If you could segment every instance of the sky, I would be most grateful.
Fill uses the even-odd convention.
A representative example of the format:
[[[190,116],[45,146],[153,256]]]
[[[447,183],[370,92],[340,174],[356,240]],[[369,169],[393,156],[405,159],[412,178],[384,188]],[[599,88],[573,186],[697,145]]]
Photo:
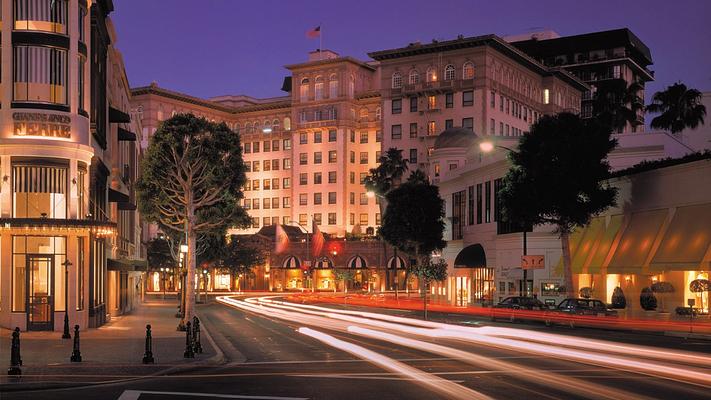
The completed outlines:
[[[367,52],[406,46],[410,42],[455,39],[457,35],[472,36],[494,33],[501,36],[551,28],[563,36],[628,27],[651,49],[656,81],[647,84],[647,103],[653,93],[679,81],[702,91],[711,91],[711,0],[597,0],[593,1],[525,0],[468,1],[462,0],[353,1],[327,0],[114,0],[115,11],[111,15],[119,38],[115,44],[123,54],[131,87],[143,86],[155,81],[159,86],[203,98],[231,94],[244,94],[260,98],[285,95],[280,90],[283,79],[289,72],[282,66],[306,61],[307,53],[319,48],[319,40],[305,37],[308,30],[321,25],[323,48],[368,61]]]

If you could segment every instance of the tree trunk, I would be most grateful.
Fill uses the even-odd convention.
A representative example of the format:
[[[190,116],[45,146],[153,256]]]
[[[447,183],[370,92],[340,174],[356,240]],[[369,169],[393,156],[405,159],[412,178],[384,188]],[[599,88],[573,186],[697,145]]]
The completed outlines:
[[[572,268],[572,264],[570,248],[569,237],[569,232],[563,230],[561,234],[562,253],[563,263],[564,286],[565,286],[567,297],[571,298],[574,297],[578,297],[574,294],[576,293],[575,289],[573,285]]]
[[[424,289],[424,297],[423,301],[424,307],[424,320],[426,321],[428,318],[427,312],[427,308],[428,288],[429,285],[427,280],[423,278]]]
[[[195,220],[194,210],[191,206],[188,209],[187,235],[188,239],[187,272],[185,290],[185,313],[184,311],[185,322],[191,321],[194,315],[195,295],[196,251],[196,235],[193,229]]]

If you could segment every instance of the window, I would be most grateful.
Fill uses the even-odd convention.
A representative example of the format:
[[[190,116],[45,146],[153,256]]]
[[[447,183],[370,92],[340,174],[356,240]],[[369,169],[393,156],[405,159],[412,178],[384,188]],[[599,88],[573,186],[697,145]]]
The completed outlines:
[[[79,42],[86,42],[86,21],[87,11],[84,7],[80,5],[78,13],[78,22]]]
[[[251,199],[244,199],[243,204],[244,202],[243,207],[248,210],[251,209],[251,205],[252,203]]]
[[[252,218],[252,227],[255,228],[259,228],[260,224],[259,223],[259,219],[255,217],[256,218]]]
[[[322,152],[315,152],[314,155],[314,164],[321,164],[322,162]]]
[[[349,224],[351,225],[355,225],[355,215],[354,213],[350,213],[349,216]]]
[[[360,152],[360,164],[368,164],[368,152]]]
[[[437,104],[436,97],[437,96],[432,95],[428,96],[428,109],[432,110],[437,108]]]
[[[473,101],[474,103],[473,96],[473,91],[466,91],[462,92],[462,105],[466,107],[469,106],[473,106]]]
[[[337,154],[336,150],[330,150],[328,153],[328,162],[331,163],[336,163],[337,159]]]
[[[329,78],[329,98],[333,99],[338,97],[338,84],[337,75],[335,74],[331,74]]]
[[[369,221],[367,213],[361,213],[359,217],[359,224],[363,226],[367,226]]]
[[[392,76],[391,81],[391,85],[393,89],[401,88],[402,86],[402,76],[399,72],[395,72]]]
[[[284,121],[283,126],[285,131],[290,131],[291,129],[290,123],[291,121],[289,117],[285,117],[283,121]]]
[[[300,165],[307,165],[308,161],[308,154],[306,153],[300,153]]]
[[[485,222],[487,223],[491,222],[491,181],[487,181],[486,183],[485,181],[485,215]]]
[[[278,159],[273,159],[271,163],[272,165],[272,170],[276,171],[280,169],[280,167],[279,169],[280,164]]]
[[[291,169],[291,159],[289,158],[285,158],[281,161],[283,161],[283,169],[286,170]]]
[[[52,103],[64,105],[68,104],[67,91],[68,66],[67,51],[55,48],[32,46],[15,46],[14,50],[13,93],[13,100],[20,101],[46,103]],[[64,4],[67,2],[59,2]]]
[[[364,144],[368,143],[368,133],[367,131],[365,132],[361,132],[360,135],[360,144]]]
[[[253,146],[253,152],[255,153],[259,153],[260,151],[260,142],[253,142],[252,148]]]
[[[289,177],[286,177],[282,179],[282,187],[285,189],[289,189],[291,188],[290,179]]]
[[[417,136],[418,131],[417,127],[417,123],[410,123],[409,128],[409,137],[412,138],[416,138]]]
[[[320,75],[315,78],[315,100],[319,100],[323,99],[323,79]]]
[[[436,126],[435,121],[429,121],[427,127],[427,131],[428,135],[432,135],[436,134]]]
[[[322,203],[322,193],[314,193],[314,205],[321,205]]]
[[[300,90],[300,102],[304,102],[308,101],[309,93],[309,79],[304,77],[301,81]]]
[[[391,103],[391,113],[394,114],[400,114],[402,110],[402,99],[393,99]]]
[[[355,87],[355,78],[352,74],[349,78],[348,87],[348,96],[349,98],[353,98],[354,97]]]
[[[499,124],[499,135],[502,136],[504,135],[504,124],[505,123],[501,122]]]
[[[462,80],[463,79],[473,79],[474,77],[474,67],[472,63],[470,62],[465,62],[463,66]]]
[[[364,184],[365,184],[366,179],[368,175],[368,173],[362,172],[360,173],[359,174],[359,184],[363,185]]]
[[[313,182],[315,185],[323,183],[322,182],[322,173],[320,172],[316,172],[314,173]]]
[[[351,143],[355,143],[355,131],[351,130],[350,133],[350,141]]]
[[[286,150],[291,150],[291,139],[283,139],[283,149]]]
[[[549,89],[544,89],[543,96],[543,103],[545,104],[549,104],[550,100],[550,94]]]
[[[272,143],[272,151],[279,151],[279,140],[273,140]]]
[[[462,126],[464,129],[468,129],[473,131],[473,118],[463,118],[462,121]]]
[[[401,127],[402,129],[401,125],[397,124],[399,125],[392,125],[391,128],[391,138],[394,139],[401,139],[402,136]]]
[[[256,210],[259,209],[260,209],[260,199],[255,198],[254,200],[253,198],[253,206],[252,208]]]
[[[349,171],[349,182],[352,184],[356,183],[355,182],[355,172],[351,171],[350,173]]]
[[[510,131],[510,127],[509,124],[505,124],[505,136],[509,136]]]
[[[408,82],[410,85],[414,85],[419,83],[419,74],[417,70],[414,69],[410,71],[408,77]]]
[[[409,152],[409,162],[412,166],[412,164],[417,164],[417,160],[418,150],[416,149],[410,149]]]
[[[331,225],[335,225],[337,221],[336,217],[336,213],[329,213],[328,216],[328,224]]]
[[[359,120],[362,121],[367,121],[369,112],[368,112],[367,108],[362,108],[359,112]]]
[[[305,123],[308,122],[308,111],[301,111],[299,114],[299,120],[301,123]]]
[[[435,163],[434,166],[434,173],[435,177],[439,177],[440,175],[440,165],[439,163]]]
[[[307,204],[307,195],[306,193],[303,193],[299,194],[299,205],[304,206],[308,205]]]
[[[251,153],[251,143],[244,143],[243,147],[245,155]]]
[[[271,199],[269,198],[264,198],[263,201],[263,209],[271,209]]]
[[[411,97],[409,98],[410,108],[410,112],[417,112],[418,110],[418,97]]]
[[[252,164],[252,171],[255,172],[259,172],[260,170],[260,161],[254,161]]]
[[[263,182],[263,189],[266,190],[271,190],[271,183],[270,179],[264,179]]]
[[[278,119],[274,119],[272,123],[272,130],[274,131],[278,131],[280,124],[279,120]]]
[[[494,119],[490,119],[490,127],[489,125],[490,131],[490,135],[495,135],[495,133],[496,123]]]
[[[299,176],[299,185],[307,185],[308,183],[308,174],[306,173],[300,173]]]
[[[78,85],[77,89],[78,95],[78,110],[86,110],[85,93],[85,72],[86,58],[80,54],[78,57]],[[79,10],[84,10],[81,6]]]
[[[496,95],[494,91],[491,91],[490,102],[490,108],[495,109],[496,97]]]
[[[15,0],[14,9],[15,15],[14,30],[28,30],[49,32],[63,34],[67,34],[68,16],[68,1],[64,0]]]
[[[299,136],[299,142],[301,145],[309,143],[308,142],[308,134],[306,133],[300,133]]]
[[[314,224],[318,225],[322,225],[322,214],[320,213],[317,213],[313,214],[313,220]]]
[[[264,163],[264,171],[270,171],[271,169],[271,164],[269,160],[265,160]]]
[[[463,237],[463,233],[465,214],[465,191],[460,191],[452,194],[452,240],[461,240]]]
[[[477,212],[476,223],[481,225],[482,221],[482,184],[477,184],[476,187],[476,208]]]
[[[28,165],[13,165],[12,170],[14,186],[13,191],[13,218],[42,218],[63,219],[67,218],[67,168],[63,167]]]
[[[473,225],[474,223],[475,212],[474,199],[474,186],[469,186],[468,189],[468,201],[467,208],[468,222],[467,220],[468,225]]]
[[[299,214],[298,220],[299,218],[299,224],[305,226],[307,223],[307,214]]]
[[[271,218],[269,217],[264,217],[262,219],[263,221],[262,225],[265,226],[269,226],[270,222],[271,222]]]
[[[375,216],[375,224],[377,225],[381,225],[381,215],[380,213],[376,213]]]
[[[322,143],[322,135],[321,131],[315,131],[314,134],[314,143]]]
[[[445,67],[444,78],[445,81],[450,81],[455,79],[455,68],[454,66],[450,64]]]
[[[329,130],[328,135],[328,141],[331,142],[336,142],[337,138],[337,130]]]
[[[427,70],[427,77],[426,75],[427,82],[436,82],[437,80],[437,73],[435,69],[431,67]]]
[[[329,192],[328,195],[328,204],[336,204],[337,195],[336,192]]]
[[[354,151],[350,151],[350,163],[355,163],[355,153]]]
[[[350,192],[349,195],[349,204],[354,205],[355,203],[355,194],[354,192]]]
[[[382,142],[382,131],[380,130],[376,130],[375,140],[377,144],[378,143]]]
[[[274,190],[278,190],[279,188],[279,182],[280,182],[279,178],[272,178],[272,189]]]
[[[329,171],[328,174],[328,183],[332,184],[333,183],[337,183],[337,172],[335,171]]]
[[[290,208],[290,197],[283,197],[282,200],[282,208]]]
[[[445,96],[445,107],[448,108],[453,108],[453,102],[454,104],[453,97],[454,97],[453,93],[446,93]]]

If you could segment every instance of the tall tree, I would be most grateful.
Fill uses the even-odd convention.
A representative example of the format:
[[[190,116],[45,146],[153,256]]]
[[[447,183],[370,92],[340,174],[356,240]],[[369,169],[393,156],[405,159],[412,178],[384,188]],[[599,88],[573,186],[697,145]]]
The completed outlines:
[[[581,120],[579,116],[569,113],[563,113],[553,116],[544,116],[531,127],[530,133],[521,137],[517,152],[510,152],[512,166],[504,178],[500,196],[501,206],[507,220],[528,222],[534,225],[553,224],[561,239],[565,287],[569,296],[574,297],[576,292],[573,285],[569,236],[574,228],[587,225],[593,217],[615,204],[617,190],[604,183],[609,176],[610,167],[606,159],[610,151],[614,149],[617,143],[611,136],[611,128],[594,119]]]
[[[679,82],[667,87],[665,91],[656,92],[653,97],[653,102],[646,107],[646,110],[651,113],[660,113],[651,122],[650,126],[655,129],[661,129],[668,130],[674,134],[678,133],[687,128],[694,129],[703,124],[706,113],[706,107],[701,103],[702,97],[702,93],[695,89],[689,88],[684,84]]]
[[[627,124],[634,126],[642,124],[637,118],[638,113],[644,110],[644,105],[639,93],[643,88],[639,83],[633,82],[628,85],[624,79],[613,79],[606,81],[601,81],[596,84],[596,90],[593,99],[593,116],[599,120],[603,124],[608,126],[617,132],[621,132]]]
[[[240,205],[241,189],[245,181],[245,167],[243,162],[239,136],[234,133],[223,123],[212,123],[203,118],[198,118],[191,114],[178,114],[163,122],[153,136],[142,163],[142,173],[137,183],[139,208],[146,221],[157,223],[164,229],[179,233],[185,231],[188,246],[186,288],[194,288],[197,256],[196,249],[198,236],[218,232],[223,233],[229,227],[246,226],[247,215]],[[183,315],[188,320],[192,319],[194,312],[195,294],[192,289],[185,292],[185,307]]]

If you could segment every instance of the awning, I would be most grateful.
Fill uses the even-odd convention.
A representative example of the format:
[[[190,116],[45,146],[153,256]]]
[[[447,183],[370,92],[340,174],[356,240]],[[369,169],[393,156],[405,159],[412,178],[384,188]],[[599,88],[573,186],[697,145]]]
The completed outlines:
[[[133,211],[137,209],[137,205],[128,201],[130,202],[118,202],[117,205],[118,209],[121,210],[129,211]]]
[[[109,109],[109,122],[112,123],[130,123],[131,121],[130,115],[118,109],[114,108],[110,106]]]
[[[125,259],[117,259],[107,258],[107,269],[113,271],[144,271],[147,269],[148,263],[146,260]]]
[[[591,259],[587,267],[587,273],[594,274],[601,272],[603,263],[604,263],[611,249],[613,242],[621,227],[623,219],[623,215],[619,214],[610,217],[610,221],[608,225],[600,235],[598,241],[592,251]]]
[[[332,269],[333,267],[333,262],[329,259],[324,257],[316,261],[314,267],[316,269]]]
[[[127,203],[131,201],[128,195],[116,190],[109,188],[108,192],[109,196],[109,202],[123,203]]]
[[[709,269],[709,264],[701,265],[703,258],[711,243],[711,203],[681,207],[677,209],[660,245],[650,264],[650,270],[656,271]]]
[[[136,134],[126,129],[119,127],[118,130],[118,140],[121,141],[136,141],[137,136],[136,135]]]
[[[360,255],[356,255],[349,260],[347,264],[347,268],[352,269],[363,269],[367,268],[367,263],[365,259],[361,256]]]
[[[635,213],[631,215],[630,223],[623,232],[621,239],[609,264],[607,270],[607,274],[640,273],[652,247],[652,245],[660,230],[668,214],[667,208],[658,210]]]
[[[481,244],[476,244],[470,245],[461,250],[455,259],[454,268],[486,268],[486,258],[484,250]]]
[[[299,259],[297,257],[293,256],[289,256],[284,260],[282,264],[282,268],[287,269],[299,269],[301,264]]]
[[[404,269],[406,266],[405,262],[402,258],[398,256],[394,256],[389,259],[387,263],[387,269]]]

